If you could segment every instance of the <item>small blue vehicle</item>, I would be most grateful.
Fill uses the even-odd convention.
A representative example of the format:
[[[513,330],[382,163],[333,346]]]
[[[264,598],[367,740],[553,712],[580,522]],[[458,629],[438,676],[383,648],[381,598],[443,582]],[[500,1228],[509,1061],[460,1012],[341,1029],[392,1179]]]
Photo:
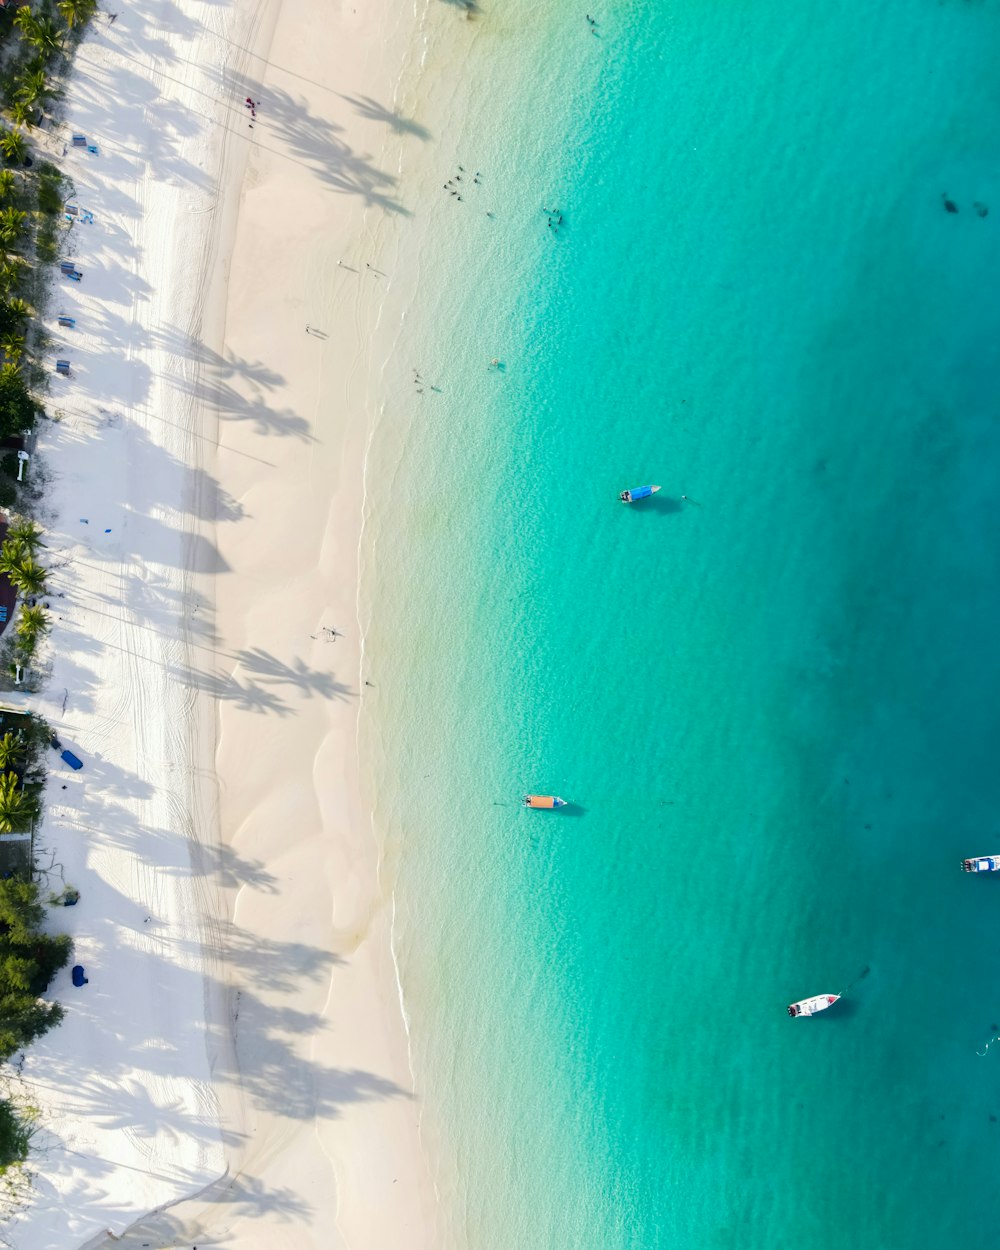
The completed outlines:
[[[654,494],[660,491],[661,487],[658,485],[645,485],[620,492],[619,497],[620,501],[624,503],[633,503],[649,497]]]
[[[61,757],[73,770],[81,770],[83,767],[83,763],[77,756],[67,749],[61,752]]]

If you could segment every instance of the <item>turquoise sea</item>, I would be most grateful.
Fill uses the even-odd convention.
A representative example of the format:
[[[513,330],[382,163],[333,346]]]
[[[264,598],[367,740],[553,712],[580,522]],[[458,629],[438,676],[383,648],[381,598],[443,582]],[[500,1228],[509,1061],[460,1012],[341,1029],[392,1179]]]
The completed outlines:
[[[403,172],[432,207],[399,224],[399,249],[419,248],[419,280],[384,374],[386,399],[371,451],[364,563],[377,825],[396,898],[396,944],[426,1133],[448,1222],[443,1244],[475,1250],[843,1250],[986,1250],[997,1245],[1000,1096],[1000,1030],[1000,883],[959,873],[963,855],[1000,851],[1000,7],[995,0],[885,0],[880,4],[636,0],[576,9],[484,0],[475,12],[431,0],[420,137]],[[789,1020],[790,1000],[850,988],[844,1001],[818,1020]],[[564,813],[523,812],[517,800],[528,789],[571,799]],[[652,481],[664,488],[650,505],[622,507],[618,490]],[[462,203],[444,189],[463,165]]]

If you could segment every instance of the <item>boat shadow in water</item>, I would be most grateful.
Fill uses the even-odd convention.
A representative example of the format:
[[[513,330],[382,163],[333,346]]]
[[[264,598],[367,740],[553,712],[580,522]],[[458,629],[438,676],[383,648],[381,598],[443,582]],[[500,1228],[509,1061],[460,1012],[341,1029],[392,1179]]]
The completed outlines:
[[[643,499],[635,501],[628,505],[629,511],[640,513],[676,514],[684,510],[685,501],[667,496],[661,492]]]
[[[551,814],[556,815],[562,818],[579,818],[587,815],[587,809],[582,804],[572,801],[567,801],[566,805]]]

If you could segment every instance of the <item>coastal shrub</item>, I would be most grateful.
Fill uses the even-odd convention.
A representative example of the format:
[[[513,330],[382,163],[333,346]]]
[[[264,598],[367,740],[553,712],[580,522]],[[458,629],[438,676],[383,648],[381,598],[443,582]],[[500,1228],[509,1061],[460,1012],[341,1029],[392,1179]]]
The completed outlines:
[[[0,476],[0,508],[9,508],[14,506],[17,501],[17,491],[15,482],[8,478]]]
[[[4,1175],[11,1167],[23,1162],[27,1156],[30,1139],[30,1127],[18,1114],[13,1104],[8,1100],[0,1099],[0,1175]]]
[[[54,744],[55,736],[51,728],[44,719],[33,714],[4,710],[0,715],[0,727],[5,732],[12,730],[19,736],[26,745],[27,755],[26,774],[32,774],[40,769],[40,775],[44,776],[43,758],[45,754]]]
[[[33,429],[38,411],[38,404],[30,394],[24,381],[19,374],[5,371],[0,374],[0,439],[5,439]],[[17,458],[13,456],[14,466],[13,477],[17,477]],[[3,466],[6,471],[8,457],[4,457]]]
[[[6,993],[0,990],[0,1060],[6,1061],[19,1050],[38,1038],[63,1019],[63,1011],[59,1004],[42,1001],[35,994],[25,991],[13,991]]]
[[[58,1004],[44,1003],[39,998],[56,972],[68,962],[72,949],[68,935],[49,935],[41,931],[44,910],[39,899],[39,887],[35,881],[12,877],[0,880],[0,1061],[5,1060],[60,1021],[63,1013]]]
[[[61,211],[64,197],[63,184],[63,178],[58,169],[50,163],[44,162],[38,166],[38,180],[37,197],[38,211],[48,216],[57,216]]]
[[[30,987],[35,994],[44,993],[55,974],[68,963],[72,950],[72,942],[69,934],[60,934],[56,935],[40,934],[33,949],[34,961],[33,977]]]
[[[37,645],[37,635],[18,635],[15,640],[14,649],[16,660],[22,667],[27,668],[30,662],[34,657]]]
[[[42,264],[53,264],[59,257],[59,244],[58,219],[53,216],[43,216],[36,235],[36,258]]]

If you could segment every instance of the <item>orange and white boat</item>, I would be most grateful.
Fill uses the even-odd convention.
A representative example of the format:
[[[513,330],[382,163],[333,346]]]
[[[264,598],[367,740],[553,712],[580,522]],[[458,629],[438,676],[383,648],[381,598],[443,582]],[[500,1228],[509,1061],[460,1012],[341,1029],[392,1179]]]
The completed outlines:
[[[788,1014],[793,1017],[801,1017],[811,1016],[828,1008],[839,999],[840,995],[823,994],[799,1001],[788,1006]]]
[[[525,807],[537,809],[553,809],[560,808],[567,805],[567,801],[557,796],[528,794],[523,796],[522,802]]]

